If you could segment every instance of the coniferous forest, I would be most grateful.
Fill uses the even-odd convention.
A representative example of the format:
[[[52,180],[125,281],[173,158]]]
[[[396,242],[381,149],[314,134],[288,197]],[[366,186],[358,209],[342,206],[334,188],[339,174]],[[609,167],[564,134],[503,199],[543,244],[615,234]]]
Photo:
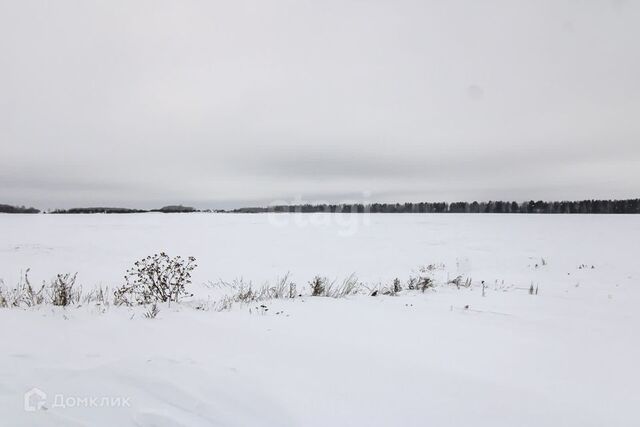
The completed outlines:
[[[530,201],[518,203],[514,201],[464,202],[426,202],[354,204],[321,204],[283,205],[268,207],[247,208],[235,209],[230,212],[243,213],[276,212],[297,212],[310,213],[317,212],[386,213],[524,213],[547,214],[635,214],[640,213],[640,199],[628,199],[624,200],[593,200],[571,201]]]

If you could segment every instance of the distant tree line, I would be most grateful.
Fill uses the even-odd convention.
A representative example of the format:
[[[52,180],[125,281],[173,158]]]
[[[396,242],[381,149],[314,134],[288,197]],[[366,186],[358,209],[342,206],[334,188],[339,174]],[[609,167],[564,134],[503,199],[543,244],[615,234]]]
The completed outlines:
[[[52,214],[93,214],[97,213],[110,214],[119,214],[142,213],[151,212],[174,213],[182,213],[197,212],[196,208],[179,205],[169,205],[159,209],[147,210],[123,208],[111,207],[92,207],[82,208],[58,209],[51,211]]]
[[[464,202],[455,202],[451,203],[443,202],[392,203],[352,204],[323,204],[283,205],[268,207],[253,207],[236,209],[229,211],[235,213],[292,212],[313,213],[317,212],[382,213],[522,213],[555,214],[636,214],[640,213],[640,199],[629,199],[625,200],[593,200],[571,201],[528,201],[520,203],[514,201]]]
[[[35,214],[41,212],[38,209],[31,207],[28,208],[24,206],[13,206],[4,204],[0,204],[0,213],[18,213]]]
[[[49,213],[56,214],[89,214],[104,213],[108,214],[127,213],[140,213],[147,212],[146,210],[132,209],[127,208],[101,207],[89,207],[85,208],[81,208],[59,209],[54,210]]]
[[[168,205],[170,206],[165,206],[159,209],[150,210],[153,212],[174,213],[184,213],[197,212],[196,208],[179,205]]]
[[[555,214],[636,214],[640,213],[640,199],[628,199],[624,200],[593,200],[571,201],[528,201],[519,203],[514,201],[462,202],[439,202],[348,204],[319,204],[281,205],[269,207],[248,207],[229,210],[215,210],[212,212],[244,213],[291,212],[313,213],[317,212],[374,213],[522,213]],[[202,212],[192,207],[177,205],[169,205],[159,209],[147,210],[111,207],[97,207],[58,209],[49,212],[55,214],[93,214],[97,213],[116,214],[144,213],[149,212],[179,213]],[[0,213],[40,213],[39,209],[0,204]]]

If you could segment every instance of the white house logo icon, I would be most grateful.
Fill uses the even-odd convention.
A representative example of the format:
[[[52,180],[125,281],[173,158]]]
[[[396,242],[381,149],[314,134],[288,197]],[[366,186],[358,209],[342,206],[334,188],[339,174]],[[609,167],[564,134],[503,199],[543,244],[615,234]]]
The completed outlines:
[[[45,405],[47,397],[46,393],[41,390],[37,388],[33,388],[24,394],[24,410],[28,412],[32,412],[43,409],[47,409]]]

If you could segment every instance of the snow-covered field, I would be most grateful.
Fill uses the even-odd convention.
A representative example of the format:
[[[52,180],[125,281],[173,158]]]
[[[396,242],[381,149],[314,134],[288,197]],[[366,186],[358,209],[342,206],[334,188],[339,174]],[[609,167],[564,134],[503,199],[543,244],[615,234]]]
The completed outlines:
[[[0,425],[172,426],[176,425],[297,426],[359,425],[470,426],[640,426],[640,339],[640,216],[468,215],[308,215],[142,214],[138,215],[0,215],[0,277],[9,286],[29,267],[32,282],[47,280],[58,273],[76,272],[83,287],[121,284],[124,273],[136,259],[163,250],[171,255],[196,256],[198,263],[192,286],[199,299],[214,293],[206,282],[243,277],[256,283],[272,282],[286,274],[301,288],[316,274],[340,280],[352,273],[369,286],[386,285],[396,277],[404,281],[422,265],[443,265],[434,274],[438,287],[423,293],[405,290],[400,296],[352,296],[342,299],[310,297],[265,302],[268,312],[237,305],[226,311],[196,310],[189,305],[162,306],[157,319],[145,319],[140,308],[99,307],[0,309]],[[47,394],[27,396],[29,405],[45,404],[41,410],[25,411],[24,393],[35,388]],[[472,280],[472,287],[459,289],[445,282],[459,275]],[[538,295],[528,295],[531,284],[539,288]],[[484,298],[480,291],[481,280],[488,285]]]

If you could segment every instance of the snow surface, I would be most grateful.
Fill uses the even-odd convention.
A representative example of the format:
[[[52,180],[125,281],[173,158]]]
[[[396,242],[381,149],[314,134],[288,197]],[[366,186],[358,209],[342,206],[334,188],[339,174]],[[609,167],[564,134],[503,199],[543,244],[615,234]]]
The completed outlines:
[[[77,308],[0,309],[0,426],[72,425],[111,426],[235,425],[304,426],[350,425],[385,426],[640,426],[640,342],[638,338],[640,295],[640,216],[578,215],[307,215],[142,214],[138,215],[0,215],[0,278],[11,285],[27,267],[34,283],[59,273],[76,271],[83,286],[119,284],[125,271],[137,258],[163,250],[172,255],[195,256],[198,260],[193,287],[200,298],[211,291],[206,282],[239,277],[261,283],[287,274],[301,287],[317,274],[341,280],[352,272],[369,284],[390,282],[395,276],[404,280],[421,265],[445,264],[435,275],[440,286],[426,293],[406,292],[399,296],[353,296],[343,299],[310,297],[268,301],[265,315],[248,305],[221,312],[196,310],[187,305],[162,306],[157,319],[146,319],[139,308],[85,306]],[[46,410],[24,411],[24,393],[35,387],[47,393]],[[445,281],[459,275],[473,280],[472,288],[459,290]],[[127,405],[86,405],[87,400],[104,398],[126,400]],[[74,405],[54,405],[59,395]],[[531,283],[539,287],[539,295],[528,295]],[[479,282],[489,284],[482,298]]]

